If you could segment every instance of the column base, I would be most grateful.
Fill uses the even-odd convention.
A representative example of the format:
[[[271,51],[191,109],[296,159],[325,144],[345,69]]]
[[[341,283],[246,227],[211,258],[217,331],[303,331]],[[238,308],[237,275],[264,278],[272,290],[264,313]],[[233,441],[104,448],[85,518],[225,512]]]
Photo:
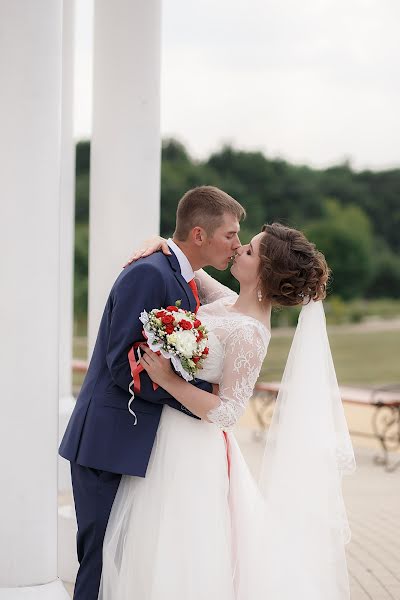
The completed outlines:
[[[70,597],[60,579],[47,584],[28,587],[8,588],[0,588],[0,600],[70,600]]]
[[[75,514],[74,507],[70,505],[67,505],[58,507],[58,569],[57,574],[63,581],[74,584],[79,566],[76,551],[76,544],[77,524]]]

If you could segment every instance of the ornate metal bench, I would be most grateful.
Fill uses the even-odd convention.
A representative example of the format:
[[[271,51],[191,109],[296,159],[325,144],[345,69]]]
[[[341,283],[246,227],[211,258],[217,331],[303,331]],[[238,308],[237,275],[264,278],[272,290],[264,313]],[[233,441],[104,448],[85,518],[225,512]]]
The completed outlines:
[[[377,438],[381,448],[381,453],[373,458],[376,463],[384,466],[387,471],[394,471],[400,464],[400,457],[391,460],[391,453],[400,450],[400,384],[384,386],[370,390],[347,387],[340,387],[342,402],[363,406],[370,406],[375,407],[372,417],[372,434],[358,431],[351,431],[352,435]],[[271,420],[277,395],[279,391],[279,382],[265,383],[261,382],[256,384],[251,404],[252,408],[260,429],[254,433],[256,438],[262,437]]]

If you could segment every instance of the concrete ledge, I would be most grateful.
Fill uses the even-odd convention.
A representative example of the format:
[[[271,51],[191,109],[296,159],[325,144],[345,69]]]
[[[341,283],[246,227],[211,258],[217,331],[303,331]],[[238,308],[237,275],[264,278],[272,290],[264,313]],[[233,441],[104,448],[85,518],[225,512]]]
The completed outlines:
[[[56,580],[47,584],[29,587],[13,588],[0,588],[0,600],[71,600],[64,586],[60,580]]]

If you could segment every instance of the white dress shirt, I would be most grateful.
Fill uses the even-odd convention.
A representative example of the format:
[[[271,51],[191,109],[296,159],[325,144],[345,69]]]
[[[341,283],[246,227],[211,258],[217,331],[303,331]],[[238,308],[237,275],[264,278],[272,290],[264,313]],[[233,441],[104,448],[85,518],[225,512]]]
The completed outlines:
[[[194,272],[188,259],[181,249],[177,245],[170,237],[167,241],[169,247],[175,254],[180,266],[181,273],[183,277],[187,282],[191,281],[194,277]]]

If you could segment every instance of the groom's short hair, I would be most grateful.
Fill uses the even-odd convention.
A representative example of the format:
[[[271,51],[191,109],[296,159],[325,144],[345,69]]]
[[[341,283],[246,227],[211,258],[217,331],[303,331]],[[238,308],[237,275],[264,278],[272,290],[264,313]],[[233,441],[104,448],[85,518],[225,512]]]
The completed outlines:
[[[215,231],[222,223],[223,215],[227,213],[236,217],[239,222],[247,215],[244,207],[227,193],[216,187],[212,186],[199,186],[186,192],[178,204],[176,216],[176,225],[174,236],[181,241],[185,241],[193,227],[200,226],[205,230],[208,236],[212,237]]]

